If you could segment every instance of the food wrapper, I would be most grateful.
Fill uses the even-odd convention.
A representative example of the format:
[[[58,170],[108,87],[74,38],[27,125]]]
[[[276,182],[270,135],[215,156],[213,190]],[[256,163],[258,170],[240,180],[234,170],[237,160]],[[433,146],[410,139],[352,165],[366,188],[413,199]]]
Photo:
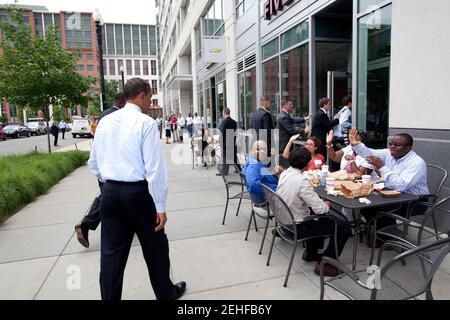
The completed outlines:
[[[341,191],[345,197],[350,198],[354,198],[352,199],[366,197],[372,194],[373,190],[373,184],[358,184],[353,182],[347,181],[341,183]]]
[[[329,176],[336,179],[336,181],[352,181],[362,177],[361,176],[361,175],[357,173],[353,173],[349,174],[346,170],[341,170],[330,174]]]

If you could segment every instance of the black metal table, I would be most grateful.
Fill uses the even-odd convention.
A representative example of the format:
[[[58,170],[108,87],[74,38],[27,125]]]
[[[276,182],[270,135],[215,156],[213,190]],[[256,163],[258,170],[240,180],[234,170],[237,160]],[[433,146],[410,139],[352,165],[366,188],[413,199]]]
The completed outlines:
[[[354,220],[354,226],[355,232],[353,250],[353,258],[352,267],[354,271],[356,268],[356,258],[358,237],[357,236],[361,222],[361,210],[370,208],[409,203],[419,200],[418,196],[402,193],[398,196],[393,198],[387,198],[376,192],[365,198],[371,201],[371,204],[360,203],[358,199],[350,199],[343,196],[335,196],[327,193],[324,186],[319,186],[315,188],[316,193],[322,198],[342,207],[345,208],[351,209]]]

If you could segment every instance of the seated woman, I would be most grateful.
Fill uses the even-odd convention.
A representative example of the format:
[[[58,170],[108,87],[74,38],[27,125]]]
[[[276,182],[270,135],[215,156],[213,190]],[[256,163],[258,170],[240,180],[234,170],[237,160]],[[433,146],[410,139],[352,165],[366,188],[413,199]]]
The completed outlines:
[[[267,148],[267,144],[263,141],[256,141],[253,145],[249,158],[243,166],[242,171],[246,176],[246,181],[247,189],[251,196],[252,200],[255,204],[261,204],[265,203],[265,195],[260,185],[261,183],[269,187],[274,191],[276,190],[278,183],[278,177],[277,175],[281,170],[280,166],[276,168],[276,174],[272,173],[264,163],[268,163]]]
[[[307,167],[307,171],[310,170],[314,170],[319,169],[322,167],[320,166],[316,166],[315,162],[316,160],[320,160],[322,165],[325,164],[325,160],[323,155],[317,152],[318,147],[320,146],[321,142],[318,138],[314,137],[311,137],[306,140],[305,148],[309,151],[311,155],[311,159]],[[283,153],[283,158],[288,159],[290,154],[292,145],[294,141],[298,139],[301,135],[295,135],[291,137],[291,138]]]
[[[327,136],[327,154],[330,160],[340,164],[340,169],[345,170],[349,173],[358,173],[361,175],[372,175],[372,180],[378,180],[381,175],[377,174],[375,168],[371,165],[362,157],[356,154],[353,149],[351,145],[348,146],[338,151],[334,150],[332,145],[334,133],[331,130]],[[363,131],[359,131],[357,135],[358,142],[367,143],[367,136]]]
[[[296,222],[302,222],[304,218],[310,215],[311,211],[315,214],[319,215],[328,213],[329,209],[329,204],[320,199],[307,177],[303,175],[303,171],[307,171],[311,158],[311,153],[306,149],[302,147],[294,150],[290,153],[289,158],[290,168],[285,171],[281,174],[279,183],[277,189],[277,193],[285,202],[290,209]],[[323,254],[319,255],[318,250],[322,248],[324,244],[324,238],[320,235],[328,235],[334,233],[335,225],[334,220],[328,219],[320,219],[304,222],[297,225],[297,230],[299,237],[303,238],[318,237],[306,241],[306,249],[302,258],[306,261],[317,261],[314,272],[320,276],[320,263],[322,256],[329,257],[336,259],[342,252],[346,242],[351,234],[351,230],[349,224],[342,220],[337,219],[337,248],[338,252],[335,252],[334,239],[331,238],[327,247]],[[338,275],[338,270],[330,265],[325,265],[325,276],[329,276],[333,277]],[[288,216],[285,221],[289,221]]]

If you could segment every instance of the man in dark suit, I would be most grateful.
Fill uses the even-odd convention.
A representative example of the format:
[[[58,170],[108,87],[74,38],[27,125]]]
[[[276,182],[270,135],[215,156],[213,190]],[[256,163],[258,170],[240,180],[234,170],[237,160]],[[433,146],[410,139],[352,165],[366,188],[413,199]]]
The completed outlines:
[[[272,131],[274,128],[271,112],[270,114],[270,97],[262,97],[260,101],[260,108],[254,113],[252,120],[252,125],[254,130],[256,130],[256,137],[254,137],[254,141],[262,140],[267,143],[268,150],[267,154],[270,159],[271,153],[271,143]]]
[[[298,134],[303,135],[310,132],[310,128],[306,126],[305,130],[294,127],[294,121],[290,115],[293,111],[293,103],[291,99],[286,99],[283,103],[282,110],[279,114],[277,118],[277,124],[279,132],[279,154],[282,155],[291,137]],[[280,157],[280,165],[286,168],[289,166],[288,161],[284,161],[284,158]],[[302,118],[300,123],[304,123],[312,117],[309,114],[306,118]]]
[[[233,162],[239,166],[237,159],[236,137],[235,133],[237,129],[237,122],[230,117],[230,108],[223,108],[223,119],[221,122],[219,129],[221,133],[220,137],[220,141],[222,157],[223,162],[222,173],[224,175],[228,175],[229,167]]]
[[[100,199],[101,195],[99,195],[92,203],[88,213],[83,219],[80,223],[75,226],[75,230],[78,240],[83,247],[89,248],[89,241],[88,236],[89,230],[95,231],[100,223],[101,222],[100,215]],[[124,93],[120,91],[115,97],[114,102],[114,106],[103,111],[100,115],[98,119],[98,124],[106,116],[116,111],[121,109],[125,106],[126,102],[126,98]],[[102,184],[99,180],[99,186],[101,191]]]
[[[326,98],[319,99],[320,110],[314,116],[311,135],[320,139],[321,143],[317,151],[319,153],[323,155],[326,161],[327,156],[326,143],[326,137],[329,131],[332,130],[335,125],[339,124],[339,119],[335,119],[331,122],[331,113],[330,115],[331,104],[330,99]]]

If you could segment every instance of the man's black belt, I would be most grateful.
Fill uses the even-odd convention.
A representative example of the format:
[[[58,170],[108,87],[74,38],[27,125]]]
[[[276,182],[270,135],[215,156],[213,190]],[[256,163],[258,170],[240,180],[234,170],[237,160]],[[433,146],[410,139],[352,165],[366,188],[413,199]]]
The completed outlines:
[[[114,184],[119,185],[139,186],[147,186],[148,184],[148,182],[146,180],[133,182],[127,182],[121,181],[107,180],[106,183]]]

